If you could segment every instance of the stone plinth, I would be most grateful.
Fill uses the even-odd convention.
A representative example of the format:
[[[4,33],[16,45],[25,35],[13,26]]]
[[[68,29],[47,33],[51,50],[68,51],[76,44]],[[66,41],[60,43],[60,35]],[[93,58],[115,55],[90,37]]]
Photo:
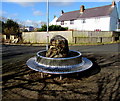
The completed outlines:
[[[63,37],[59,35],[57,35],[53,37],[50,41],[49,49],[48,50],[46,53],[46,57],[55,58],[61,58],[68,57],[69,52],[68,43],[67,39],[66,39]]]

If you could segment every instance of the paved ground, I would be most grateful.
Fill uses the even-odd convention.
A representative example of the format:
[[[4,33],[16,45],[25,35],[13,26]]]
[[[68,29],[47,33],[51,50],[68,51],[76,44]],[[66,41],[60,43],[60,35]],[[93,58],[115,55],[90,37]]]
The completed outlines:
[[[2,50],[2,57],[3,55],[2,62],[2,75],[3,79],[2,84],[2,97],[3,101],[8,100],[21,100],[40,99],[44,100],[45,99],[57,99],[63,100],[76,99],[90,101],[116,101],[120,98],[119,94],[120,89],[119,84],[120,86],[120,73],[119,75],[120,64],[119,57],[120,59],[119,48],[120,44],[112,44],[108,45],[86,46],[71,46],[70,49],[75,50],[82,52],[83,56],[89,58],[94,64],[94,66],[90,69],[81,73],[76,74],[66,75],[63,76],[63,80],[59,80],[59,75],[52,75],[44,74],[44,78],[41,77],[41,73],[30,70],[25,64],[27,60],[31,57],[35,56],[37,51],[42,50],[46,48],[42,46],[37,47],[29,46],[17,46],[3,45]]]

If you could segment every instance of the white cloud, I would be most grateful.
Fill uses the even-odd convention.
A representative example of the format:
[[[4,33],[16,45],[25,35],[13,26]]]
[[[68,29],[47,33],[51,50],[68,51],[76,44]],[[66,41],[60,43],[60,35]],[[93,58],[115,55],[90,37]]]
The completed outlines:
[[[30,1],[26,0],[5,0],[2,2],[35,2],[46,1],[44,0],[28,0]]]
[[[23,25],[28,26],[32,26],[37,27],[42,26],[40,25],[44,22],[40,21],[35,21],[31,20],[27,19],[29,20],[18,22],[21,23]]]
[[[7,12],[5,11],[0,10],[0,16],[3,16],[7,14]]]
[[[31,20],[26,20],[24,23],[24,24],[31,25],[33,21]]]
[[[18,4],[24,7],[30,6],[34,6],[35,2],[34,0],[28,0],[30,1],[24,0],[5,0],[1,2],[10,2]]]
[[[1,11],[0,9],[0,16],[3,16],[9,19],[16,19],[16,18],[18,15],[18,13],[14,13],[12,14],[5,11]]]
[[[7,21],[7,18],[2,16],[0,16],[0,20],[3,21]]]
[[[33,15],[38,16],[42,16],[43,15],[42,12],[41,12],[37,10],[35,11],[33,11]]]
[[[40,23],[41,25],[48,24],[46,22],[42,21]]]
[[[21,4],[20,5],[25,7],[30,6],[34,6],[35,3],[31,2],[16,2],[17,4]]]
[[[11,18],[17,17],[18,15],[18,13],[16,13],[9,15]]]
[[[69,5],[73,2],[111,2],[114,0],[49,0],[49,2],[59,2],[59,6],[64,6]],[[30,1],[26,0],[5,0],[1,2],[13,2],[25,7],[32,6],[36,5],[35,4],[35,3],[40,2],[47,2],[47,0],[28,0]],[[120,0],[116,0],[114,1],[119,2]],[[58,5],[57,3],[56,5]]]
[[[9,13],[5,11],[0,10],[0,16],[5,17],[9,19],[16,19],[16,18],[18,15],[18,13],[12,13],[14,14],[10,13]]]
[[[60,3],[56,2],[51,2],[50,6],[51,5],[56,6],[67,6],[72,4],[72,2],[58,2]]]

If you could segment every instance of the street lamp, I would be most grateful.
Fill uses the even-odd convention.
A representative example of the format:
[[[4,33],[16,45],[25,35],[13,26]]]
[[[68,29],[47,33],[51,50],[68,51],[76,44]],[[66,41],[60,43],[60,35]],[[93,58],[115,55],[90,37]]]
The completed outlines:
[[[46,50],[48,50],[49,38],[49,0],[47,0],[47,39]]]

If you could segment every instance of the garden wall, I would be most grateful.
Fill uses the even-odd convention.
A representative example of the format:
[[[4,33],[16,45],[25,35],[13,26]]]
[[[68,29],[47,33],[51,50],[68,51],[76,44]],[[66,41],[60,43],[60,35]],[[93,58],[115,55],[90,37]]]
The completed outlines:
[[[73,37],[74,43],[99,43],[112,42],[116,41],[116,37],[118,37],[118,33],[117,32],[109,31],[97,31],[99,32],[95,31],[73,31]],[[118,40],[120,39],[118,38],[117,38]]]
[[[46,43],[47,41],[46,42],[48,34],[45,32],[23,32],[22,34],[23,42],[26,43]],[[66,38],[67,39],[69,43],[73,43],[72,32],[73,31],[51,31],[53,32],[49,32],[49,42],[51,38],[55,35],[60,35]]]
[[[114,39],[119,39],[118,35],[118,33],[110,31],[102,31],[98,32],[94,31],[53,31],[49,32],[49,42],[51,38],[55,35],[60,35],[64,37],[68,40],[69,43],[96,43],[100,42],[98,43],[110,42],[117,41]],[[46,42],[48,34],[45,32],[23,32],[22,34],[23,42],[26,43],[46,43],[47,41]],[[116,38],[117,36],[118,38]]]

